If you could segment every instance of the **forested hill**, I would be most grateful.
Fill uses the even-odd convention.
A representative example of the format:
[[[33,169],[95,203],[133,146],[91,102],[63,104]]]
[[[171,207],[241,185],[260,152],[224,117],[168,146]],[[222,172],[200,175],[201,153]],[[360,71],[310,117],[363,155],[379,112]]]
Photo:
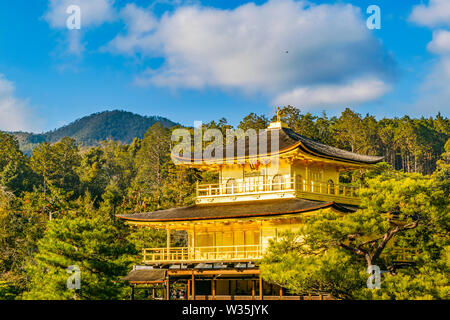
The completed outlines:
[[[165,126],[170,127],[177,124],[165,118],[157,116],[143,116],[126,111],[114,110],[95,113],[77,120],[67,125],[52,131],[41,134],[37,134],[22,132],[17,132],[13,133],[19,141],[20,147],[24,153],[30,154],[34,147],[45,141],[52,143],[56,142],[65,137],[70,137],[75,139],[83,146],[92,146],[103,140],[112,139],[127,144],[131,143],[134,137],[143,138],[145,133],[154,123],[159,122]]]

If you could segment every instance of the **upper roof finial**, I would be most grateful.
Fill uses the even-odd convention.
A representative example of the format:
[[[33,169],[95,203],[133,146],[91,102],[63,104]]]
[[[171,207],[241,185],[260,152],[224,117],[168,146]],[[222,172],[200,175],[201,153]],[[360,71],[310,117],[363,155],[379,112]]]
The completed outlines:
[[[288,126],[284,123],[282,121],[282,111],[279,106],[276,109],[276,118],[277,118],[275,122],[271,122],[268,127],[268,129],[274,129],[287,128]]]
[[[281,111],[279,105],[276,110],[277,110],[276,113],[277,118],[277,122],[281,122]]]

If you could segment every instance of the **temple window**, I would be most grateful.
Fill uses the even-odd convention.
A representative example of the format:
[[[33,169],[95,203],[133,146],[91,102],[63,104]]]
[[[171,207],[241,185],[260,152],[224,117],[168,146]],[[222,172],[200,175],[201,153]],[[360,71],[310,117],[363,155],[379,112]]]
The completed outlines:
[[[328,183],[328,193],[331,194],[335,194],[335,191],[334,184],[333,180],[329,179],[327,185]]]
[[[280,175],[276,175],[273,177],[272,184],[272,190],[283,190],[284,188],[285,180],[284,182],[284,177]]]
[[[232,194],[237,192],[237,184],[235,179],[232,178],[227,180],[225,193],[228,194]]]

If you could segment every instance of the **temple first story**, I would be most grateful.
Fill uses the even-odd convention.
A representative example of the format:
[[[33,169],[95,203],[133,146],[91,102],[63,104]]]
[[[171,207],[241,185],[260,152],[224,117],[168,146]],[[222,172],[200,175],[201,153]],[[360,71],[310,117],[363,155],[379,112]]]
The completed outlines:
[[[309,215],[313,215],[320,211],[331,211],[343,214],[355,211],[357,207],[327,202],[323,202],[301,199],[285,199],[227,204],[214,204],[170,209],[151,213],[124,215],[120,216],[130,224],[139,227],[162,229],[167,231],[167,245],[159,248],[143,248],[142,253],[142,263],[136,266],[123,280],[129,282],[131,290],[131,297],[163,299],[190,299],[203,300],[224,299],[228,300],[239,299],[330,299],[326,292],[306,293],[300,296],[293,295],[279,286],[263,281],[258,265],[268,248],[271,240],[276,241],[286,231],[296,232]],[[170,238],[181,233],[186,237],[185,246],[173,246]]]
[[[258,263],[269,246],[270,240],[276,240],[287,230],[295,232],[307,215],[319,210],[330,210],[340,212],[350,212],[353,208],[340,206],[332,202],[321,202],[298,199],[286,199],[234,204],[214,204],[172,209],[146,214],[139,214],[120,216],[130,224],[140,227],[163,229],[167,230],[167,242],[165,247],[157,248],[143,248],[142,253],[142,264],[136,266],[123,280],[128,281],[132,290],[131,298],[208,300],[219,299],[328,299],[327,294],[294,296],[279,286],[265,282],[261,277]],[[185,235],[185,246],[173,246],[170,238],[181,233]]]
[[[147,266],[136,266],[123,280],[128,281],[130,285],[130,299],[161,300],[331,300],[331,296],[325,293],[297,295],[290,294],[287,290],[277,285],[263,281],[258,268],[254,264],[205,264],[201,266],[189,265],[173,265],[169,268],[162,268]]]

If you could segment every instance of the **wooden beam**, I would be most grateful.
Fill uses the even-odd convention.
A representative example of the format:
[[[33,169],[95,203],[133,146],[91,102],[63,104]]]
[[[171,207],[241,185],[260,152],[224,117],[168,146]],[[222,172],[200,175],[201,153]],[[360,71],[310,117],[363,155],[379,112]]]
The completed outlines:
[[[166,282],[166,300],[170,300],[170,286],[169,277]]]
[[[259,276],[259,300],[263,300],[263,285],[262,278],[263,277]]]
[[[194,272],[192,272],[192,300],[195,300],[195,281]]]
[[[190,300],[191,294],[191,282],[189,279],[187,282],[187,300]]]
[[[167,271],[167,274],[172,276],[189,275],[257,275],[261,272],[257,269],[232,270],[225,270],[221,269],[213,270],[181,270],[173,269]]]
[[[256,281],[252,280],[252,300],[255,300],[255,282]]]
[[[215,277],[212,281],[212,299],[215,300],[216,290],[215,285],[216,287],[216,282]]]
[[[163,281],[130,281],[130,284],[164,284],[165,282],[165,280],[161,280]]]
[[[170,249],[171,234],[170,229],[169,227],[166,228],[167,236],[167,255],[169,255]]]

